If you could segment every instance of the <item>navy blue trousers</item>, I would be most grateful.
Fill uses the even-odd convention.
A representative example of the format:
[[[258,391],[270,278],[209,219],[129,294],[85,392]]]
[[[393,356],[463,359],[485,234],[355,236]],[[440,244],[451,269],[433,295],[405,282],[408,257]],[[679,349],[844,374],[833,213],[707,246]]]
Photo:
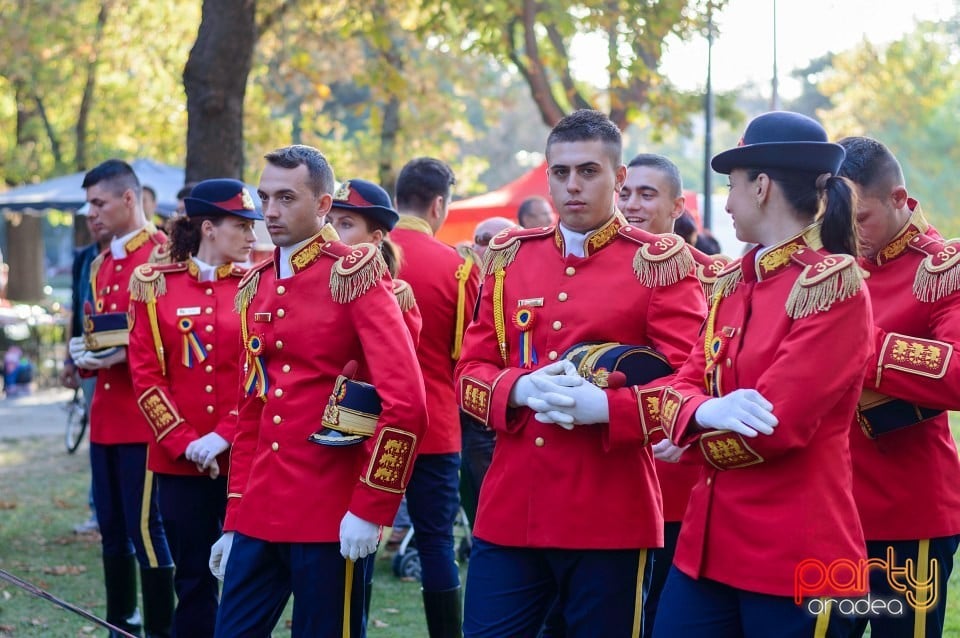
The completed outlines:
[[[565,634],[571,638],[618,637],[638,638],[642,633],[642,617],[643,597],[649,584],[651,569],[646,550],[584,550],[519,548],[499,546],[475,537],[467,578],[464,624],[465,638],[523,638],[537,636],[550,608],[559,601],[562,608]]]
[[[422,589],[428,592],[446,591],[460,586],[459,570],[455,557],[453,527],[459,508],[459,483],[460,455],[456,453],[419,455],[416,459],[412,475],[406,491],[407,507],[415,533],[416,546],[420,560]]]
[[[219,583],[209,570],[210,547],[220,538],[226,505],[227,478],[222,476],[213,481],[207,476],[188,476],[157,474],[158,500],[164,528],[175,566],[174,583],[177,599],[174,621],[176,638],[208,638],[213,635],[219,599]]]
[[[671,568],[681,527],[681,522],[664,522],[664,547],[651,550],[652,560],[652,577],[650,587],[644,608],[645,615],[644,638],[652,638],[657,609],[661,595]]]
[[[215,638],[269,638],[292,594],[294,598],[291,638],[342,638],[346,635],[356,638],[365,637],[365,582],[366,564],[372,557],[361,559],[350,565],[351,577],[350,591],[346,591],[347,563],[340,554],[340,543],[273,543],[236,533],[227,564],[220,607],[217,616]],[[349,595],[349,619],[345,619],[344,600]],[[349,635],[344,632],[344,624],[349,625]]]
[[[872,638],[886,638],[913,637],[938,638],[943,635],[947,595],[947,583],[952,571],[954,556],[960,543],[960,535],[923,540],[897,541],[867,541],[868,558],[888,561],[888,547],[892,548],[894,567],[904,568],[910,560],[909,574],[912,584],[906,583],[904,577],[893,577],[898,586],[907,585],[907,591],[915,595],[919,591],[914,583],[921,583],[920,592],[924,594],[914,600],[926,609],[921,613],[905,599],[905,594],[894,590],[888,579],[887,571],[877,569],[870,569],[870,596],[902,601],[902,605],[897,607],[903,614],[887,613],[858,618],[853,636],[859,637],[863,635],[869,622]],[[929,583],[928,588],[923,588],[922,583]]]
[[[792,598],[745,591],[707,579],[694,579],[672,567],[658,605],[653,638],[822,638],[848,638],[854,622],[836,612],[818,616],[813,614],[804,606],[797,606]]]
[[[141,568],[167,567],[173,564],[157,505],[155,476],[146,469],[147,444],[129,444],[107,445],[91,443],[90,447],[93,497],[102,539],[103,556],[126,556],[135,553]]]

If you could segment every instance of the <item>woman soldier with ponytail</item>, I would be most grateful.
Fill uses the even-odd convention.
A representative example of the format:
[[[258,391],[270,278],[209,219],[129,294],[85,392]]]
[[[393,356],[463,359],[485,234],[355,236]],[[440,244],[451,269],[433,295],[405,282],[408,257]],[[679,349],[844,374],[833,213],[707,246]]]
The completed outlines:
[[[657,612],[654,638],[695,638],[847,636],[854,618],[842,614],[851,597],[864,595],[863,582],[853,568],[865,557],[864,539],[853,497],[848,437],[872,344],[871,309],[857,264],[853,190],[846,179],[836,176],[845,153],[814,119],[791,112],[770,112],[750,122],[739,145],[712,158],[713,170],[730,176],[726,211],[732,216],[738,239],[758,245],[720,273],[702,338],[663,395],[659,412],[667,436],[699,457],[704,467],[690,497],[674,561]]]
[[[253,220],[263,219],[242,182],[231,179],[212,179],[198,183],[185,201],[186,215],[173,220],[169,244],[172,264],[140,266],[131,279],[129,362],[138,403],[155,435],[149,447],[148,468],[157,476],[159,507],[175,566],[174,583],[178,599],[174,634],[180,638],[213,636],[218,605],[218,583],[208,568],[209,548],[219,539],[226,506],[227,451],[233,439],[241,377],[239,366],[241,355],[240,322],[233,306],[238,284],[246,270],[234,264],[246,262],[254,246]]]

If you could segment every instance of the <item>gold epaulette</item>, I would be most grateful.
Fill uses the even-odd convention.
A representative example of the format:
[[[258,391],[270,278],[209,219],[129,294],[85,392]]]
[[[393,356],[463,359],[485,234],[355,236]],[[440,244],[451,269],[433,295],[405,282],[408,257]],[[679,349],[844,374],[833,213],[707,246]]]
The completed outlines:
[[[147,263],[160,265],[174,263],[172,257],[169,244],[165,243],[157,245],[153,248],[149,257]]]
[[[725,265],[716,275],[716,280],[713,285],[713,295],[723,298],[730,295],[742,279],[741,259],[736,259]]]
[[[945,240],[927,235],[918,235],[909,240],[909,247],[926,255],[916,273],[913,288],[916,298],[922,302],[931,303],[960,290],[960,239]]]
[[[412,289],[407,282],[396,278],[393,282],[393,291],[402,312],[407,312],[414,308],[416,304],[415,296]]]
[[[462,243],[455,246],[455,250],[460,257],[466,261],[470,259],[473,263],[477,264],[481,263],[482,259],[472,247],[471,245]]]
[[[366,243],[347,245],[337,241],[325,242],[320,248],[323,253],[337,260],[331,270],[330,287],[334,301],[343,304],[355,300],[377,284],[388,271],[386,263],[378,247],[374,244]]]
[[[492,274],[498,270],[502,270],[509,266],[516,257],[521,241],[532,238],[552,236],[555,231],[553,225],[548,227],[505,229],[493,237],[488,244],[488,248],[484,256],[483,271],[483,277]]]
[[[633,268],[638,280],[647,287],[659,287],[676,283],[689,274],[694,266],[694,260],[681,237],[672,233],[657,235],[629,226],[623,226],[617,231],[620,235],[640,245],[634,257]]]
[[[246,309],[256,293],[259,281],[261,271],[273,264],[273,256],[256,264],[248,270],[238,284],[238,289],[235,299],[235,311],[243,315],[246,311]]]
[[[719,275],[732,260],[723,254],[707,255],[692,246],[687,246],[696,264],[695,268],[697,277],[704,291],[705,298],[709,301],[713,296]]]
[[[803,248],[790,255],[790,260],[804,268],[794,284],[786,303],[787,315],[794,319],[799,319],[818,312],[827,311],[834,303],[852,297],[861,290],[863,275],[853,256],[842,254],[822,254],[810,248]]]
[[[146,302],[166,294],[165,274],[187,271],[187,264],[183,262],[165,264],[146,263],[139,266],[135,269],[129,283],[129,291],[133,300],[142,302]]]

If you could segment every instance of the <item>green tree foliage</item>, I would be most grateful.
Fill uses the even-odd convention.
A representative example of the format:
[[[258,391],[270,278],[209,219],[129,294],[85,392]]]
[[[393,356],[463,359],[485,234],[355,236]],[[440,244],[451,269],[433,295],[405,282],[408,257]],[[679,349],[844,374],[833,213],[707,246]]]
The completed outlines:
[[[708,4],[719,10],[726,0],[581,0],[573,4],[558,0],[524,0],[517,2],[494,0],[478,3],[471,0],[433,0],[424,4],[433,14],[425,29],[469,50],[479,51],[510,62],[527,82],[544,124],[551,127],[566,113],[578,108],[595,108],[606,111],[622,129],[631,122],[671,128],[688,126],[688,116],[702,107],[700,95],[678,91],[658,70],[666,41],[671,37],[683,39],[698,35],[705,30],[705,18]],[[577,81],[572,71],[570,53],[574,38],[587,35],[599,37],[605,50],[604,61],[589,82]]]
[[[960,163],[960,69],[955,62],[960,51],[956,33],[944,23],[920,23],[913,32],[885,46],[878,46],[865,42],[854,49],[835,56],[832,70],[824,73],[817,87],[830,98],[831,107],[819,112],[832,136],[865,135],[880,140],[897,156],[903,167],[909,192],[923,203],[924,211],[944,234],[955,236],[960,235],[960,218],[955,210],[955,202],[960,201],[960,185],[955,178],[957,167]]]
[[[182,161],[186,118],[180,74],[199,19],[199,9],[192,0],[174,0],[162,3],[125,3],[114,0],[0,0],[0,27],[5,35],[0,41],[0,175],[8,185],[31,182],[65,172],[85,169],[111,156],[132,157],[143,156],[174,163]]]

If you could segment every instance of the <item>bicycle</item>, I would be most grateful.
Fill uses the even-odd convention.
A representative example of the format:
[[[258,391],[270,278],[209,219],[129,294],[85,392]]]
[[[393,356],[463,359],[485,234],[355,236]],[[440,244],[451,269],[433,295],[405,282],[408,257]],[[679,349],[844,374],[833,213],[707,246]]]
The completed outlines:
[[[72,398],[68,401],[64,407],[67,413],[65,433],[65,446],[68,454],[72,454],[79,448],[88,425],[89,417],[85,399],[79,386],[75,390]]]

